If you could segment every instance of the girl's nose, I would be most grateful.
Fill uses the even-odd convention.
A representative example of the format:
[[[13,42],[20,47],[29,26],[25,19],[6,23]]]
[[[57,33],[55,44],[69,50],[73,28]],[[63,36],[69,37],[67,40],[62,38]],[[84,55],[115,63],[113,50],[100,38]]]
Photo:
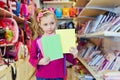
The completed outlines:
[[[49,25],[49,28],[52,28],[52,25]]]

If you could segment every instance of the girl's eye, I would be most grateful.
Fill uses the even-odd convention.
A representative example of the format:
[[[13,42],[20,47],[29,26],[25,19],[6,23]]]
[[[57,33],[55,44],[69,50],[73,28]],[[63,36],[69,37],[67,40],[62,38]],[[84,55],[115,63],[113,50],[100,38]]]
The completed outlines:
[[[44,24],[44,26],[47,26],[47,24]]]
[[[51,22],[51,24],[54,24],[54,22]]]

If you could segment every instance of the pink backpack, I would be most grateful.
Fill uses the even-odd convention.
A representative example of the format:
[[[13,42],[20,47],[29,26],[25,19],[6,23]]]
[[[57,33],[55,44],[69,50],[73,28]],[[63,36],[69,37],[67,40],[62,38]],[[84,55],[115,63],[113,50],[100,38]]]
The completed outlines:
[[[13,44],[17,42],[19,34],[19,31],[18,26],[16,22],[13,18],[3,18],[1,19],[0,20],[0,26],[5,29],[6,34],[5,35],[5,42],[2,44],[9,44],[13,43]]]

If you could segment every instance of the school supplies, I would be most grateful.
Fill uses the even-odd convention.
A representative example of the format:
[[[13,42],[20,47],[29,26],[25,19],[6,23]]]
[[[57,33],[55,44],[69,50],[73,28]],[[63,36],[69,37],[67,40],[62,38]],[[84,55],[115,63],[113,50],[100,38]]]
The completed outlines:
[[[60,36],[58,35],[53,35],[51,36],[43,37],[41,38],[42,44],[44,55],[46,57],[50,57],[50,60],[55,60],[56,59],[63,58],[62,46],[60,40]]]
[[[70,53],[69,50],[71,47],[76,47],[75,43],[76,41],[75,33],[75,29],[58,29],[57,31],[56,29],[56,34],[59,34],[60,35],[62,47],[63,53]]]

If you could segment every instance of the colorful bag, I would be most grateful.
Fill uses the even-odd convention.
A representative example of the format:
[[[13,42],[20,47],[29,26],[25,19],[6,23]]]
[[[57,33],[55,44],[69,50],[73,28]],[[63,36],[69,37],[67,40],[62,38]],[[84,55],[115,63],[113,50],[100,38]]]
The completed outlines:
[[[75,17],[77,13],[77,9],[75,7],[71,7],[69,10],[69,13],[70,17]]]
[[[16,22],[13,18],[2,18],[2,19],[0,19],[0,26],[5,29],[5,42],[4,43],[9,44],[9,43],[13,43],[13,44],[17,42],[18,39],[18,36],[19,36],[19,30],[18,30],[18,26]],[[2,34],[4,34],[2,33]],[[4,36],[4,35],[3,36]]]
[[[16,11],[14,11],[14,15],[15,13],[18,17],[20,14],[20,9],[21,5],[20,7],[21,3],[22,2],[18,1],[16,3]]]
[[[29,13],[27,4],[23,3],[21,3],[21,7],[20,14],[21,12],[21,17],[28,17]]]
[[[55,11],[56,10],[52,7],[49,7],[48,10],[52,11],[54,14]]]
[[[57,18],[61,18],[62,16],[62,9],[60,8],[56,8],[55,10],[55,14]]]
[[[69,17],[69,8],[65,7],[62,9],[63,13],[63,17]]]
[[[6,2],[7,4],[7,0],[0,0],[0,7],[3,8],[7,5]]]

